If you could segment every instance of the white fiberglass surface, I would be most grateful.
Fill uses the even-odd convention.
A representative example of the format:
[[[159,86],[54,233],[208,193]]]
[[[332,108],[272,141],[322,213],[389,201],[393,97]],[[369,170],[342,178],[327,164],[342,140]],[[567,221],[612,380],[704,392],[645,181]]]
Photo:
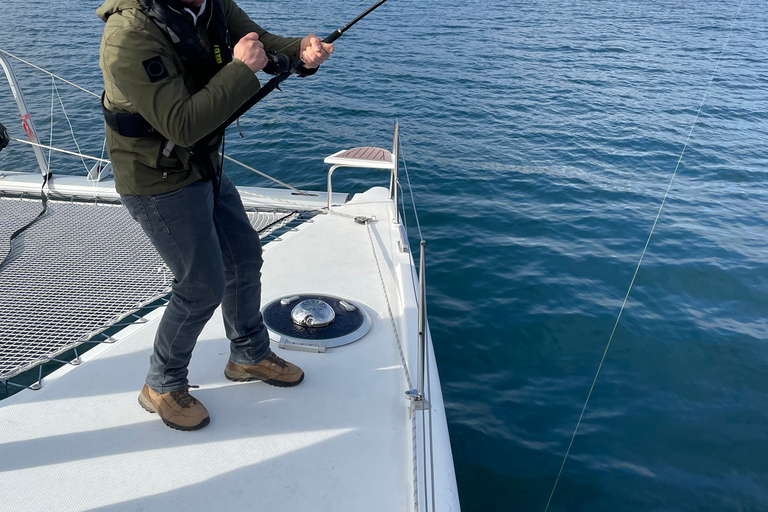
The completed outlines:
[[[352,299],[375,311],[371,332],[359,342],[320,354],[272,349],[306,370],[306,381],[294,388],[278,388],[259,383],[232,383],[223,377],[229,350],[219,312],[203,330],[190,367],[190,382],[201,387],[192,393],[210,410],[211,424],[195,433],[171,430],[137,404],[160,311],[152,314],[150,322],[122,332],[113,346],[94,350],[83,365],[50,378],[39,392],[26,391],[0,404],[0,471],[3,476],[3,508],[32,510],[206,510],[255,509],[295,511],[314,510],[409,510],[413,502],[411,425],[403,395],[407,386],[388,308],[398,317],[398,292],[390,273],[377,271],[371,241],[387,237],[345,217],[324,215],[268,246],[265,255],[263,299],[301,292],[323,292]],[[385,218],[382,205],[363,205],[340,210]]]

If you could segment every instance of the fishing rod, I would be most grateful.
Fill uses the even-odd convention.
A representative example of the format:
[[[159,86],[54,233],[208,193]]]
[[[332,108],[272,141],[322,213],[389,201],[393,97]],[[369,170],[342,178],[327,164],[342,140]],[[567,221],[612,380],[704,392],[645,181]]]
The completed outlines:
[[[359,21],[365,17],[369,14],[374,10],[387,1],[388,0],[379,0],[373,5],[365,11],[342,28],[338,29],[331,34],[322,41],[328,43],[332,43],[337,39],[345,32]]]
[[[302,60],[291,62],[286,55],[275,52],[267,52],[270,61],[264,69],[264,71],[275,76],[259,89],[257,93],[248,100],[232,115],[206,138],[216,135],[222,131],[275,89],[279,89],[280,84],[293,74],[300,74],[306,69]],[[341,28],[334,31],[321,42],[325,43],[333,43],[345,32],[388,0],[379,0],[354,19]]]

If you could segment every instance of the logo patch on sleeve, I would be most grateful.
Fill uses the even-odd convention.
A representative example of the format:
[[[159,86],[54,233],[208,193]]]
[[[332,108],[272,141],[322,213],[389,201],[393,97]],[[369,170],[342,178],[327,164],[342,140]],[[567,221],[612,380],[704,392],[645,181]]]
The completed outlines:
[[[156,82],[170,75],[161,57],[157,56],[143,61],[142,63],[149,78],[152,83]]]

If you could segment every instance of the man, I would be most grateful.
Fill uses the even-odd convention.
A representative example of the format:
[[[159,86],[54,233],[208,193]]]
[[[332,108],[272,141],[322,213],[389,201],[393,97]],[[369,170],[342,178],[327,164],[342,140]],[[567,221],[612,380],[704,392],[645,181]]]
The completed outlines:
[[[231,0],[107,0],[96,12],[106,23],[99,56],[105,84],[104,104],[107,143],[117,190],[124,205],[140,225],[174,275],[173,294],[158,327],[146,382],[138,400],[148,412],[158,413],[167,426],[181,430],[196,430],[209,424],[208,410],[188,392],[187,369],[198,335],[221,303],[227,336],[230,340],[230,359],[225,369],[226,378],[237,381],[261,380],[276,386],[295,386],[304,380],[303,370],[275,355],[270,349],[268,335],[260,313],[261,243],[246,216],[237,190],[222,172],[218,152],[223,140],[220,133],[209,136],[261,87],[255,75],[269,62],[265,50],[286,54],[292,61],[303,60],[302,76],[312,74],[333,50],[333,45],[322,43],[313,33],[303,39],[274,36],[258,26]]]

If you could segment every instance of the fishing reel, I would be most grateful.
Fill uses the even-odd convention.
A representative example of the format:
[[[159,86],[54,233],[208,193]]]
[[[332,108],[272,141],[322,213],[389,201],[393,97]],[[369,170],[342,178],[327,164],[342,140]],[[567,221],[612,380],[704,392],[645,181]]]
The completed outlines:
[[[265,67],[261,70],[271,75],[277,75],[291,71],[291,64],[290,60],[286,55],[272,51],[265,51],[266,54],[269,60]]]
[[[9,144],[10,140],[10,137],[6,128],[0,123],[0,151],[5,148]]]

